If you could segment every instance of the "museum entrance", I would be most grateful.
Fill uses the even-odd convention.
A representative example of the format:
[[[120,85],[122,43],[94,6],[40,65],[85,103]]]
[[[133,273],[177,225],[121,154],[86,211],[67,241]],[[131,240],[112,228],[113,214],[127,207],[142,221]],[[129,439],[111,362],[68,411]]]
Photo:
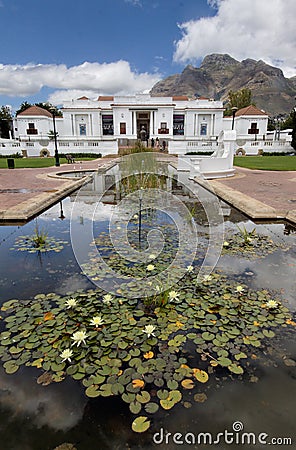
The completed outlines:
[[[137,112],[137,138],[139,139],[141,138],[140,133],[140,131],[144,128],[146,132],[146,136],[148,140],[149,139],[150,129],[150,112]]]

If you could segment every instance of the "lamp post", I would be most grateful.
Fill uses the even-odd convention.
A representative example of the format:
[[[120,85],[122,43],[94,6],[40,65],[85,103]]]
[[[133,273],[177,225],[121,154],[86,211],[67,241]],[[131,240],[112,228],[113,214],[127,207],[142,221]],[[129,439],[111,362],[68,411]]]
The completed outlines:
[[[232,112],[232,128],[230,129],[234,130],[234,123],[236,111],[239,109],[237,107],[233,107],[231,108]]]
[[[59,219],[64,220],[65,218],[65,214],[64,216],[62,201],[60,201],[60,214]]]
[[[53,107],[49,109],[52,114],[53,121],[54,135],[55,153],[55,166],[60,166],[59,156],[58,152],[57,143],[57,134],[56,130],[55,115],[55,108]]]

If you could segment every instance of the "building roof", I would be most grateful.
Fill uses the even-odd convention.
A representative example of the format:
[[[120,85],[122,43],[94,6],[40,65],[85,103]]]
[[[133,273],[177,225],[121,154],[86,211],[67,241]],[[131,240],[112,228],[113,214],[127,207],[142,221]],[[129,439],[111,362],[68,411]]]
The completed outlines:
[[[44,116],[52,118],[52,114],[47,110],[38,106],[34,105],[27,108],[27,109],[16,115],[19,116]]]
[[[89,98],[85,96],[83,96],[77,99],[78,100],[89,100]]]
[[[173,101],[187,101],[189,100],[188,96],[174,96],[172,97]]]
[[[236,112],[235,117],[242,116],[255,116],[262,115],[267,116],[266,112],[257,108],[257,107],[253,105],[250,105],[246,107],[240,109]]]
[[[114,101],[114,96],[99,96],[98,99],[98,101]]]

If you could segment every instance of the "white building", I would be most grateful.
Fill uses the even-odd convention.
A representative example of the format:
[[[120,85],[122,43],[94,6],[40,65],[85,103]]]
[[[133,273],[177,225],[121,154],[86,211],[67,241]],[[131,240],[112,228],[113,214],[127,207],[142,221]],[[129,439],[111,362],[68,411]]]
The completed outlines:
[[[237,137],[235,149],[236,153],[257,154],[263,151],[293,151],[287,139],[277,141],[270,139],[267,130],[268,115],[254,106],[250,106],[237,111],[234,119],[223,117],[223,102],[205,98],[191,99],[185,96],[161,97],[152,97],[148,94],[139,94],[131,96],[100,96],[96,101],[85,97],[65,102],[62,108],[63,117],[55,117],[55,123],[58,136],[58,148],[60,153],[86,153],[117,154],[119,146],[132,146],[140,136],[140,131],[144,129],[150,146],[152,137],[156,143],[158,138],[161,146],[165,140],[166,148],[171,153],[180,155],[203,152],[216,152],[218,145],[218,138],[223,131],[235,130]],[[27,156],[54,155],[53,130],[53,118],[50,112],[37,106],[33,106],[18,114],[14,121],[14,129],[15,139],[0,142],[0,153],[8,155],[17,151]]]

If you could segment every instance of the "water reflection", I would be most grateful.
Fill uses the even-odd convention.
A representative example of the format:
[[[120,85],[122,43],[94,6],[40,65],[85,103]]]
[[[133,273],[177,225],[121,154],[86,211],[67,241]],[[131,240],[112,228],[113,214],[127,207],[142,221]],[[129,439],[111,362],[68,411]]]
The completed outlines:
[[[50,450],[64,442],[74,442],[79,450],[102,449],[121,450],[129,448],[133,450],[162,448],[173,449],[181,447],[171,443],[165,446],[153,445],[152,437],[161,427],[170,432],[194,432],[209,431],[217,433],[230,428],[234,421],[241,420],[248,432],[265,432],[272,436],[290,436],[295,427],[295,367],[285,367],[283,357],[296,358],[293,334],[283,331],[277,340],[272,340],[265,356],[258,351],[255,359],[251,360],[244,381],[232,380],[228,377],[212,378],[208,386],[199,386],[199,392],[206,392],[207,400],[203,403],[195,403],[189,395],[191,407],[176,406],[171,412],[155,415],[151,430],[143,435],[136,435],[129,429],[133,417],[126,405],[117,398],[88,401],[78,383],[69,379],[63,382],[45,387],[37,385],[36,381],[39,371],[23,370],[14,375],[6,375],[1,368],[0,375],[1,391],[0,430],[1,444],[5,450]],[[1,253],[0,270],[1,302],[11,298],[30,298],[39,293],[57,292],[62,295],[80,289],[86,289],[94,287],[81,272],[70,245],[65,247],[61,253],[39,255],[16,252],[9,250],[17,236],[31,234],[35,224],[31,222],[21,227],[0,227]],[[222,209],[226,232],[232,233],[237,231],[236,225],[244,225],[249,229],[256,227],[258,232],[269,235],[274,241],[288,245],[288,251],[279,250],[263,258],[250,260],[241,255],[234,256],[224,255],[218,262],[219,269],[254,289],[271,289],[277,292],[292,310],[296,312],[295,281],[296,254],[295,249],[296,236],[294,227],[282,224],[255,224],[237,211],[222,202]],[[86,246],[84,231],[93,217],[93,206],[107,188],[116,184],[118,174],[115,166],[105,174],[98,174],[82,188],[76,215],[71,215],[80,231],[80,245]],[[69,227],[73,202],[77,201],[75,193],[39,216],[38,221],[54,237],[70,241]],[[170,189],[190,205],[197,224],[201,244],[206,244],[208,228],[204,211],[190,196],[182,184],[182,179],[173,174]],[[111,190],[96,207],[96,216],[101,219],[95,225],[95,233],[106,229],[116,201],[115,192]],[[260,447],[243,446],[251,449]],[[181,448],[194,448],[185,445]],[[221,232],[218,226],[216,232]]]
[[[41,375],[36,371],[32,377],[32,370],[22,369],[16,374],[12,376],[7,375],[1,366],[0,372],[1,394],[1,407],[10,410],[9,421],[22,417],[30,417],[30,421],[38,428],[45,425],[53,430],[59,430],[66,431],[76,425],[82,418],[87,400],[82,389],[79,389],[75,381],[68,379],[61,384],[52,384],[45,387],[37,384],[35,377]]]

